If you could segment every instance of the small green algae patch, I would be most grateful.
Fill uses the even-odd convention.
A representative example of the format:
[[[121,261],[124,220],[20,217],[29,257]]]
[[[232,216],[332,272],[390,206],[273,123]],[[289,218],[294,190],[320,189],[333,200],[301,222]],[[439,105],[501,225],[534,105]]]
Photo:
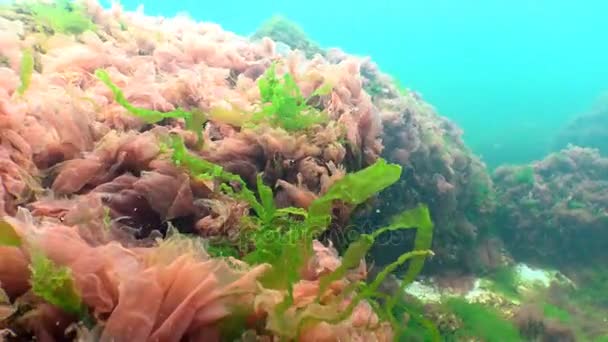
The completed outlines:
[[[68,0],[56,0],[51,3],[44,3],[40,1],[29,1],[25,3],[25,8],[32,13],[35,22],[39,25],[51,28],[54,32],[68,34],[80,34],[88,30],[95,30],[95,25],[87,15],[83,6]]]
[[[59,266],[39,252],[35,252],[32,256],[30,267],[31,271],[31,283],[33,293],[50,303],[70,314],[82,315],[83,311],[83,304],[74,284],[70,269],[66,267]]]
[[[565,310],[554,305],[548,303],[544,303],[542,307],[544,316],[548,318],[556,319],[562,323],[566,323],[571,321],[571,317],[569,312]]]
[[[179,108],[169,112],[162,112],[133,106],[126,98],[122,90],[114,83],[112,81],[107,71],[102,69],[97,69],[95,72],[96,77],[99,79],[110,89],[114,96],[116,102],[122,106],[132,114],[140,118],[145,122],[150,124],[157,123],[165,119],[172,118],[181,118],[185,120],[186,128],[187,129],[197,134],[198,141],[197,143],[197,147],[201,147],[203,143],[203,135],[202,130],[204,124],[207,120],[206,116],[200,110],[196,110],[189,111]]]
[[[447,300],[445,305],[462,320],[462,328],[455,332],[457,338],[467,338],[476,337],[481,338],[487,342],[518,342],[522,340],[517,329],[512,323],[507,320],[496,310],[477,303],[470,303],[461,298],[454,297]]]
[[[492,291],[501,293],[509,298],[519,298],[518,286],[520,279],[516,269],[510,266],[502,266],[490,273],[488,277],[493,282],[487,287]]]
[[[324,55],[324,51],[315,43],[309,39],[303,29],[293,22],[280,15],[275,15],[261,25],[259,29],[253,34],[252,39],[260,39],[264,37],[268,37],[275,41],[284,43],[293,49],[301,50],[308,58],[312,58],[316,54]]]
[[[25,49],[22,54],[20,69],[20,80],[21,84],[17,89],[17,93],[22,96],[28,88],[31,82],[31,78],[34,70],[34,58],[31,49]]]
[[[414,297],[406,296],[402,296],[393,309],[393,317],[403,317],[405,321],[405,326],[395,337],[395,341],[406,342],[437,342],[442,341],[441,335],[435,324],[430,320],[425,317],[425,313],[424,304]]]
[[[302,96],[301,92],[292,75],[288,73],[284,74],[282,78],[279,78],[276,73],[276,64],[272,64],[258,81],[258,87],[260,92],[262,104],[262,110],[254,114],[252,119],[254,123],[259,123],[265,121],[269,122],[271,125],[280,127],[288,131],[296,131],[305,129],[317,124],[328,122],[328,117],[324,113],[320,112],[307,104],[308,100]],[[325,95],[331,90],[330,86],[326,85],[317,89],[310,97],[317,95]]]
[[[0,246],[6,246],[17,247],[21,246],[22,242],[21,237],[17,233],[12,225],[7,222],[3,220],[0,220]]]
[[[514,180],[519,184],[527,184],[531,185],[535,183],[534,175],[534,171],[533,167],[529,166],[522,166],[517,169],[514,175]]]

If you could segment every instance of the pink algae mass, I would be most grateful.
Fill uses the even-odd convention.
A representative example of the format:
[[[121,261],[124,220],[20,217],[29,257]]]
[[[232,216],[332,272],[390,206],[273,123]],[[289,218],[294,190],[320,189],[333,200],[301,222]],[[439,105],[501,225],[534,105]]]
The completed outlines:
[[[286,333],[270,322],[288,291],[264,287],[264,277],[272,267],[269,263],[249,264],[237,258],[213,255],[203,237],[237,238],[252,226],[244,219],[252,214],[250,204],[242,198],[229,196],[215,179],[194,174],[171,158],[170,137],[179,136],[194,156],[218,166],[245,181],[240,185],[255,189],[258,175],[271,187],[276,206],[306,208],[347,173],[373,164],[383,151],[381,136],[384,120],[364,89],[360,69],[365,60],[350,56],[337,61],[319,55],[310,60],[297,50],[281,55],[269,37],[255,42],[225,31],[215,24],[195,22],[185,18],[157,18],[124,11],[117,4],[107,11],[94,1],[83,1],[72,11],[91,23],[86,29],[37,21],[25,4],[6,5],[0,23],[0,212],[2,227],[15,231],[21,244],[0,246],[0,286],[9,299],[12,315],[0,323],[2,331],[21,340],[182,341],[218,341],[227,334],[255,333],[259,340],[272,340]],[[254,114],[263,109],[258,81],[273,64],[280,78],[289,73],[311,109],[326,114],[329,121],[292,132],[268,123],[251,123]],[[362,301],[341,322],[305,324],[293,337],[303,341],[392,340],[392,327],[380,320],[368,303]],[[336,270],[341,262],[337,251],[315,240],[311,254],[305,254],[307,266],[293,288],[294,300],[286,315],[316,304],[320,276]],[[83,309],[77,314],[54,304],[33,288],[34,253],[41,253],[53,266],[66,271]],[[332,283],[323,297],[333,303],[335,313],[346,308],[353,295],[341,294],[349,284],[366,278],[365,264]],[[205,114],[206,120],[193,128],[183,116],[150,121],[125,106],[164,113],[179,110]],[[94,73],[103,69],[124,97],[124,102]],[[329,91],[315,93],[324,84]]]

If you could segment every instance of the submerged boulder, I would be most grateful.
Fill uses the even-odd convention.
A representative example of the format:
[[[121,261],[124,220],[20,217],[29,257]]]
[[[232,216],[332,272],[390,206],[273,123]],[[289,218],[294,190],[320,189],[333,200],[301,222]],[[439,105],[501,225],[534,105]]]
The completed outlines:
[[[515,257],[521,260],[528,260],[556,266],[573,266],[599,262],[608,258],[605,246],[608,236],[608,158],[601,156],[597,149],[570,146],[564,150],[549,155],[544,159],[524,166],[504,166],[497,169],[493,177],[497,192],[497,199],[501,204],[497,212],[496,225],[503,239]]]
[[[432,106],[421,98],[420,94],[402,87],[391,77],[381,72],[373,62],[366,60],[361,69],[364,89],[371,95],[383,123],[382,140],[384,147],[382,156],[389,161],[402,165],[404,171],[399,182],[379,195],[376,202],[356,218],[365,227],[376,227],[387,223],[391,216],[420,202],[426,203],[430,209],[435,227],[433,249],[435,254],[425,270],[439,272],[450,271],[471,272],[485,266],[477,255],[476,247],[484,243],[487,234],[486,223],[493,211],[492,184],[484,163],[467,148],[462,139],[462,130],[452,121],[439,115]],[[392,234],[383,246],[375,251],[374,260],[382,264],[411,246],[412,239],[407,232]]]

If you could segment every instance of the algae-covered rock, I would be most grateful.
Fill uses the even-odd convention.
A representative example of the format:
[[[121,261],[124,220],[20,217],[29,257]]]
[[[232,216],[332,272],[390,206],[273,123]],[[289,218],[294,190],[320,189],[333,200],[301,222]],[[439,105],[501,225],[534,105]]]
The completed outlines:
[[[518,260],[532,260],[555,266],[564,264],[579,265],[606,259],[608,255],[605,244],[608,238],[608,158],[602,157],[596,149],[571,146],[561,151],[550,155],[544,159],[526,166],[504,166],[497,169],[494,176],[498,200],[501,204],[497,214],[496,225],[509,249]]]
[[[204,340],[234,340],[245,334],[259,340],[358,340],[391,341],[401,328],[394,314],[378,303],[388,299],[377,290],[389,274],[402,265],[408,268],[408,283],[417,276],[430,252],[433,224],[424,202],[412,211],[402,210],[397,224],[358,239],[341,254],[322,233],[346,227],[351,211],[400,179],[403,168],[382,158],[382,117],[362,85],[361,60],[353,55],[337,60],[317,55],[311,60],[266,38],[254,41],[223,30],[219,25],[195,22],[186,17],[154,18],[140,12],[126,12],[117,4],[109,10],[90,0],[74,8],[65,0],[24,9],[13,5],[1,23],[2,55],[8,60],[0,69],[0,208],[5,235],[0,244],[0,285],[9,298],[0,304],[18,307],[16,314],[0,322],[0,330],[9,329],[21,340],[73,340],[72,332],[82,335],[101,333],[100,340]],[[364,258],[379,234],[403,228],[416,235],[414,251],[403,254],[369,280]],[[23,22],[23,30],[13,31],[12,21]],[[48,23],[49,14],[61,21]]]
[[[260,39],[266,37],[270,38],[275,41],[283,43],[287,45],[292,49],[296,49],[304,52],[307,57],[311,58],[316,54],[325,55],[324,50],[319,47],[318,44],[311,40],[302,29],[295,23],[280,15],[277,15],[264,22],[252,36],[253,39]]]
[[[462,130],[450,120],[439,115],[431,105],[423,100],[418,93],[399,87],[392,78],[378,70],[375,64],[368,60],[362,66],[364,88],[369,92],[383,122],[383,156],[393,162],[398,163],[404,167],[402,179],[397,184],[381,194],[375,206],[361,216],[360,220],[368,225],[382,221],[404,208],[410,208],[420,201],[429,205],[436,229],[433,245],[435,255],[426,270],[443,271],[453,269],[469,272],[478,268],[479,260],[475,247],[486,237],[486,220],[493,209],[491,180],[488,175],[484,163],[467,148],[462,139]],[[405,235],[394,235],[375,255],[375,261],[382,263],[404,248],[410,239]]]

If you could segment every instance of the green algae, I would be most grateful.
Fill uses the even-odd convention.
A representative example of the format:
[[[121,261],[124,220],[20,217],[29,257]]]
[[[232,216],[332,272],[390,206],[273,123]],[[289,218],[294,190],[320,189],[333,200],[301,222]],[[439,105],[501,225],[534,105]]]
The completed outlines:
[[[500,293],[508,297],[508,298],[515,299],[520,297],[518,289],[518,285],[520,280],[517,272],[515,268],[511,266],[502,266],[491,272],[488,277],[493,282],[488,286],[490,290]]]
[[[34,70],[34,58],[31,49],[25,49],[22,56],[20,68],[20,78],[21,84],[17,89],[17,93],[22,96],[29,87],[31,82],[31,78]]]
[[[284,74],[282,78],[279,78],[276,73],[276,64],[272,64],[258,80],[258,86],[261,97],[261,101],[263,105],[262,110],[254,114],[252,119],[253,123],[260,123],[265,121],[276,127],[280,127],[288,131],[297,131],[309,128],[314,125],[327,122],[328,118],[326,115],[307,104],[308,100],[304,98],[292,75],[288,73]],[[316,90],[310,97],[327,94],[331,88],[325,86]]]
[[[68,313],[79,315],[83,314],[84,309],[81,297],[77,291],[69,268],[57,265],[43,254],[39,252],[35,252],[32,256],[30,267],[31,271],[31,283],[33,293],[40,297],[49,303],[54,305]]]
[[[443,340],[436,325],[430,320],[426,316],[424,304],[415,297],[409,297],[401,296],[393,308],[393,313],[394,317],[403,317],[405,321],[405,326],[400,329],[396,336],[395,340],[402,342],[438,342]]]
[[[19,247],[22,245],[22,240],[12,225],[7,222],[3,220],[0,220],[0,246]]]
[[[496,310],[477,303],[468,303],[465,299],[453,297],[447,300],[445,305],[462,320],[462,328],[456,331],[455,336],[457,340],[475,337],[481,338],[487,342],[517,342],[522,340],[517,329],[512,323],[507,320]]]
[[[310,40],[302,28],[293,22],[280,15],[275,15],[261,25],[251,38],[256,39],[267,37],[277,42],[281,42],[289,46],[290,48],[302,51],[308,58],[312,58],[316,54],[325,55],[324,51],[317,44]]]
[[[557,306],[548,303],[544,303],[542,306],[543,313],[545,317],[549,318],[556,319],[561,322],[566,323],[570,322],[572,320],[571,316],[569,312]]]
[[[294,339],[305,325],[318,321],[337,323],[347,318],[359,302],[367,299],[380,317],[389,320],[397,332],[402,329],[394,315],[394,308],[398,303],[397,295],[389,299],[377,290],[385,278],[399,266],[409,262],[408,268],[401,285],[403,289],[421,271],[426,257],[433,254],[430,250],[433,226],[428,208],[422,204],[395,217],[390,225],[371,234],[364,234],[348,247],[342,258],[342,264],[335,271],[320,278],[320,294],[333,281],[342,278],[363,259],[376,239],[381,235],[395,230],[416,228],[417,232],[414,249],[402,255],[379,273],[371,283],[360,282],[352,284],[341,296],[346,296],[357,289],[357,293],[345,309],[338,309],[337,303],[321,304],[320,298],[293,317],[287,318],[287,310],[293,303],[293,287],[300,279],[300,271],[312,254],[312,242],[330,223],[333,204],[337,201],[354,206],[359,205],[397,181],[401,174],[401,166],[394,164],[389,164],[382,159],[362,170],[348,174],[332,185],[325,194],[314,201],[306,211],[299,208],[276,208],[271,188],[263,184],[261,174],[257,178],[257,194],[247,188],[245,182],[238,176],[225,171],[219,166],[189,153],[180,138],[173,136],[173,162],[187,169],[194,177],[209,177],[224,183],[220,190],[226,195],[245,200],[254,209],[255,215],[243,219],[244,227],[249,226],[236,246],[231,247],[230,252],[244,256],[243,260],[251,264],[268,263],[273,267],[258,280],[265,288],[287,290],[287,295],[269,316],[269,329],[279,336]],[[225,246],[211,250],[217,255],[224,256]],[[385,300],[386,306],[378,305],[379,298]],[[237,189],[232,188],[232,184],[238,185]]]
[[[180,108],[167,112],[162,112],[134,106],[127,100],[122,90],[114,83],[112,81],[107,71],[102,69],[97,69],[94,74],[110,89],[114,96],[116,102],[126,109],[132,114],[140,118],[145,122],[149,124],[157,123],[165,119],[174,118],[181,118],[185,120],[186,128],[187,129],[197,134],[198,141],[197,146],[198,148],[202,147],[203,141],[202,127],[207,120],[206,116],[201,111],[197,109],[190,111]]]
[[[275,64],[271,66],[258,81],[258,85],[261,96],[262,109],[252,115],[250,119],[243,119],[249,126],[267,123],[275,127],[279,127],[291,132],[307,129],[315,125],[325,123],[328,119],[327,115],[308,105],[309,98],[328,94],[331,90],[331,85],[325,84],[315,90],[308,98],[304,98],[292,75],[286,73],[281,79],[276,75]],[[181,108],[166,112],[158,111],[134,106],[126,98],[123,91],[112,81],[107,71],[99,69],[94,73],[112,92],[116,102],[122,106],[129,112],[149,124],[158,123],[165,119],[176,118],[181,118],[185,120],[187,129],[196,133],[198,138],[198,148],[202,147],[202,127],[208,119],[206,114],[197,109],[189,111]],[[216,119],[222,121],[221,113]]]
[[[25,3],[25,9],[32,13],[33,18],[37,25],[50,28],[54,32],[68,34],[80,34],[88,30],[95,30],[96,26],[86,14],[85,8],[83,6],[68,0],[56,0],[52,3],[45,3],[38,1],[30,1]]]
[[[523,166],[516,169],[513,177],[514,177],[515,182],[519,184],[527,184],[531,185],[535,183],[534,175],[534,171],[533,167],[529,166]]]

